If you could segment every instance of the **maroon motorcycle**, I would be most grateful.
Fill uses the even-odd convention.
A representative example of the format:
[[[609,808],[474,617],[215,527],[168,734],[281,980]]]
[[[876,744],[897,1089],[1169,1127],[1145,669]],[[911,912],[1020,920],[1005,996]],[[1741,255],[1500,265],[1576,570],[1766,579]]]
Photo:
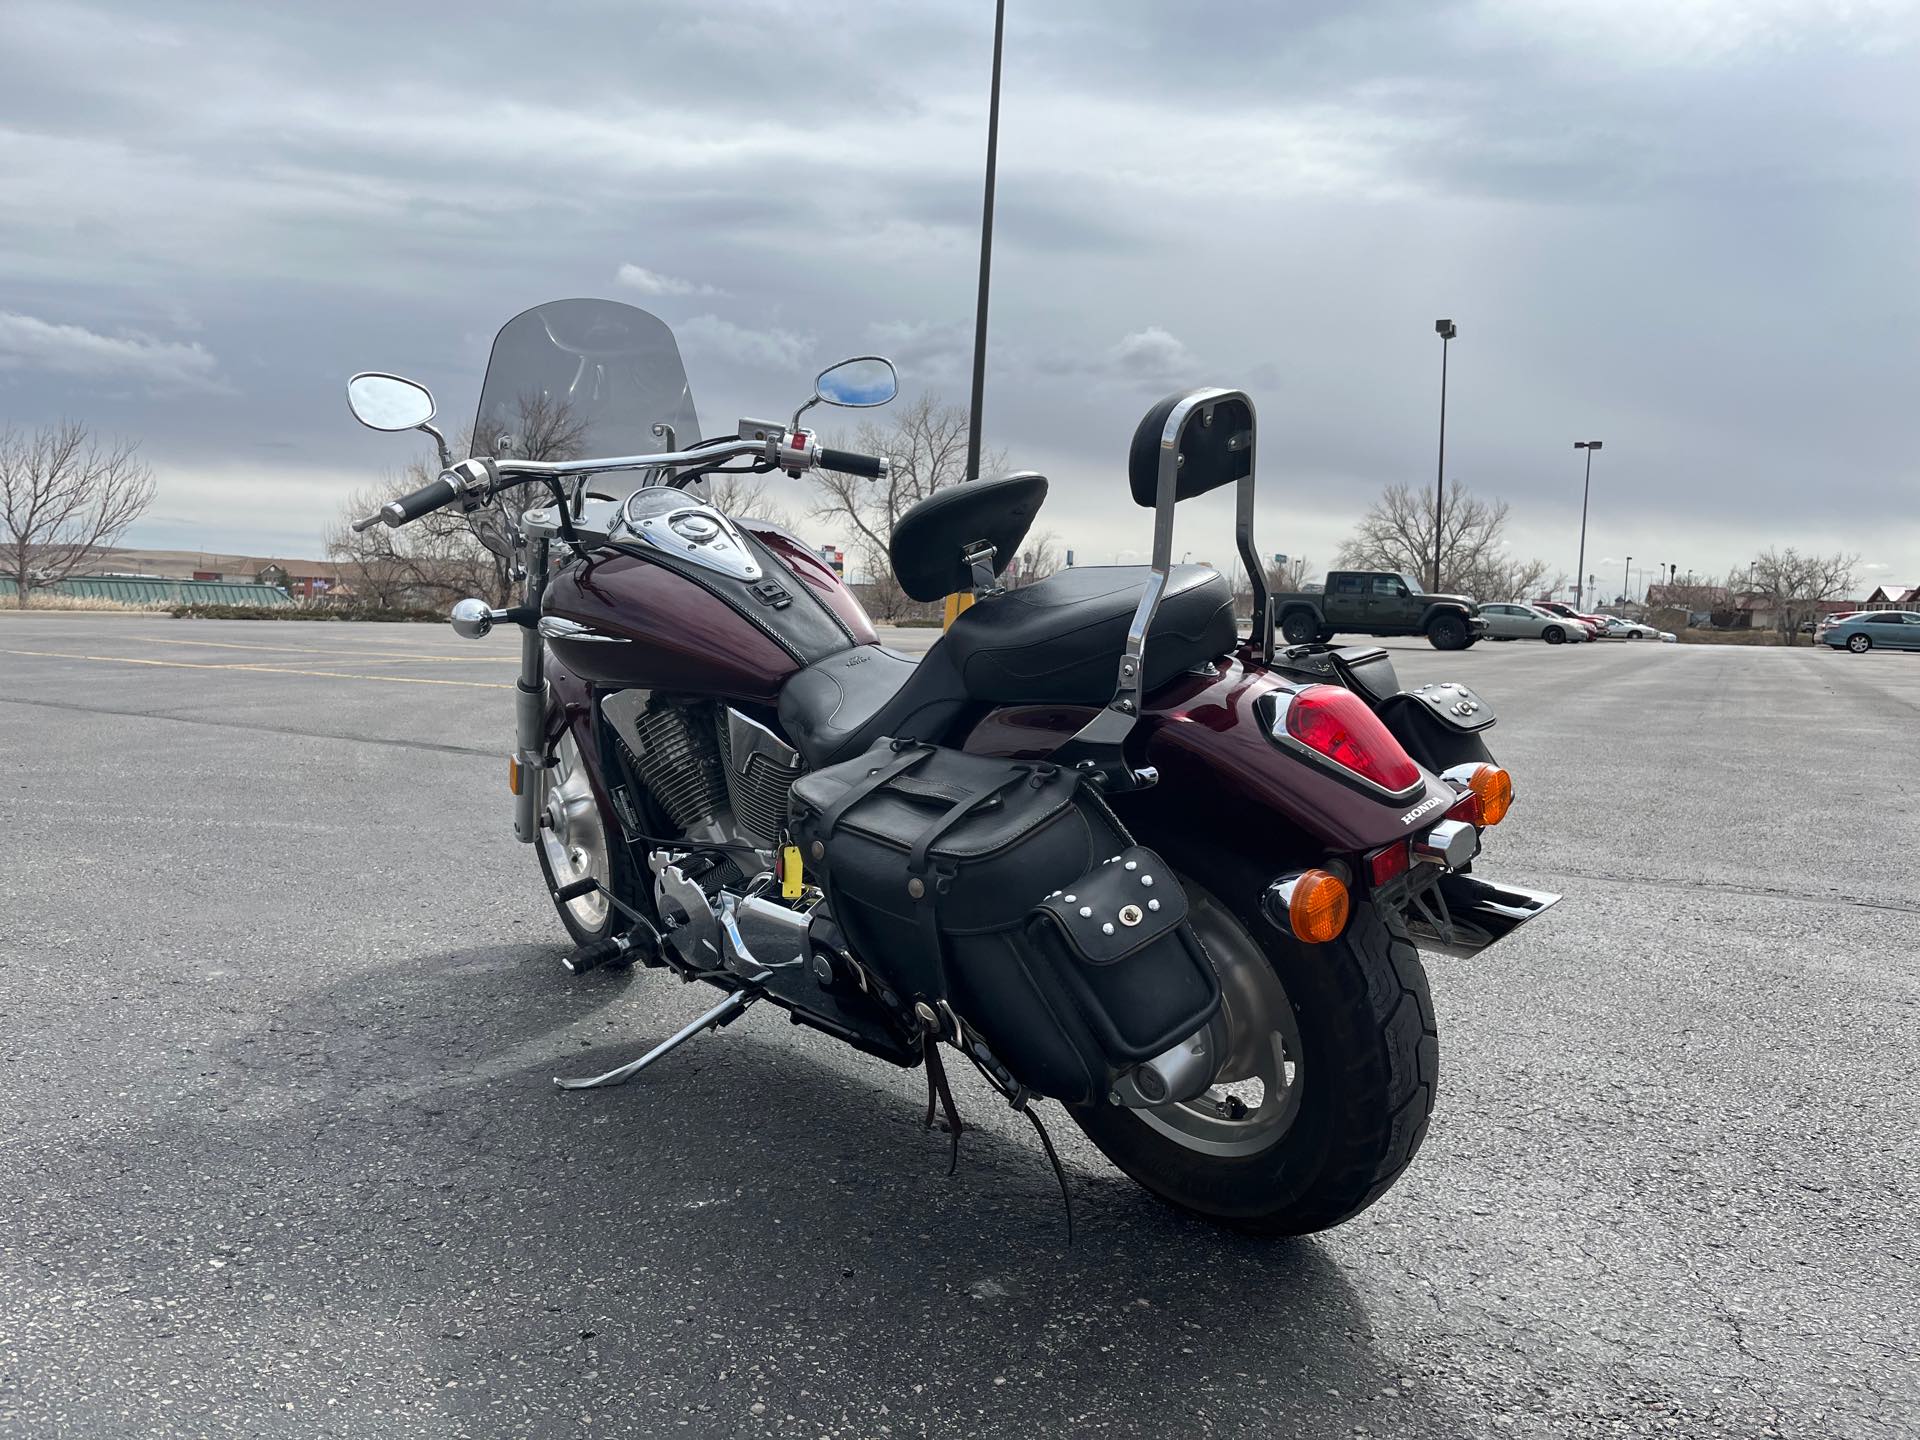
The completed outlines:
[[[492,349],[469,458],[453,463],[423,386],[371,372],[348,383],[352,413],[376,430],[425,429],[441,448],[442,474],[359,526],[458,510],[525,578],[519,605],[460,601],[451,622],[470,638],[511,623],[523,634],[511,785],[517,838],[531,846],[574,948],[568,969],[645,963],[723,991],[712,1009],[632,1063],[562,1087],[613,1086],[760,1001],[878,1058],[928,1070],[929,1107],[962,1130],[940,1056],[961,1054],[1017,1109],[1055,1098],[1111,1160],[1162,1200],[1220,1223],[1262,1233],[1304,1233],[1345,1221],[1388,1189],[1421,1145],[1435,1100],[1439,1048],[1421,949],[1465,955],[1495,942],[1558,900],[1476,875],[1484,834],[1509,811],[1513,785],[1483,743],[1493,710],[1460,683],[1402,689],[1383,650],[1305,645],[1277,649],[1252,523],[1256,424],[1253,403],[1238,390],[1196,389],[1157,404],[1134,434],[1127,473],[1133,499],[1155,516],[1150,566],[1073,568],[1015,589],[999,579],[1046,498],[1047,480],[1027,472],[940,489],[901,517],[888,546],[896,581],[917,601],[969,593],[974,600],[919,661],[883,647],[856,597],[807,545],[777,527],[707,504],[708,476],[838,470],[885,484],[888,460],[824,447],[805,424],[811,405],[884,405],[897,390],[892,364],[868,355],[828,368],[790,421],[743,420],[724,436],[702,438],[675,339],[659,319],[619,303],[570,299],[532,308],[503,327]],[[1214,569],[1171,563],[1178,502],[1230,484],[1237,489],[1237,547],[1254,589],[1249,616]]]

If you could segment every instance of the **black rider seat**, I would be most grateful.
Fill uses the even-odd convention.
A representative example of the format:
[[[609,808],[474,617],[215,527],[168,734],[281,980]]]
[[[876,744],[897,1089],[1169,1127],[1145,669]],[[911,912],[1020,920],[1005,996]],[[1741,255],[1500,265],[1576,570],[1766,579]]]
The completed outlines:
[[[1128,627],[1151,572],[1145,566],[1069,568],[1039,583],[986,598],[964,611],[920,662],[875,645],[860,646],[822,660],[791,676],[779,699],[780,721],[809,764],[817,768],[858,754],[884,735],[940,740],[967,704],[1055,703],[1100,706],[1111,700]],[[1155,615],[1146,646],[1146,692],[1233,649],[1238,639],[1231,592],[1226,580],[1207,566],[1176,566]]]

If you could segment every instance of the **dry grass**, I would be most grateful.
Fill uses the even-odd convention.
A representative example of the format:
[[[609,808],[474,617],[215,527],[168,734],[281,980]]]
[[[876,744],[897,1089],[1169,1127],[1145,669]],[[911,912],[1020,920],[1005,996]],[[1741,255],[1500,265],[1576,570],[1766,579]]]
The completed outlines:
[[[100,597],[80,596],[40,591],[29,594],[26,612],[101,612],[160,613],[171,609],[170,604],[163,602],[126,602]],[[21,613],[15,596],[7,596],[0,600],[0,613]]]

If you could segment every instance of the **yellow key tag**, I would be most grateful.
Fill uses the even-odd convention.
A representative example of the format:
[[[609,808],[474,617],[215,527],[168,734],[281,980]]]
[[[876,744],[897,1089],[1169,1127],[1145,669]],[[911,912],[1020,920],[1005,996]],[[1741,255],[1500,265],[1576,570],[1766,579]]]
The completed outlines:
[[[804,886],[804,873],[801,851],[798,846],[789,844],[782,848],[780,874],[782,898],[797,899],[802,898]]]

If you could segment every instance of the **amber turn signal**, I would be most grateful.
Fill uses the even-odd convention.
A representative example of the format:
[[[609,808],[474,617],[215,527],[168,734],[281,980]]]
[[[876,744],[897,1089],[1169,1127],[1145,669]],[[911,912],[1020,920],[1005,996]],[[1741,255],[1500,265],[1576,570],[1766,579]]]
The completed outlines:
[[[522,769],[518,755],[510,755],[509,760],[509,768],[508,775],[510,792],[516,797],[520,795],[522,790]]]
[[[1347,886],[1340,878],[1325,870],[1311,869],[1302,874],[1294,884],[1287,902],[1288,919],[1294,936],[1307,943],[1323,943],[1335,939],[1343,931],[1349,917],[1350,901]]]
[[[1486,764],[1478,767],[1469,779],[1469,790],[1478,800],[1476,823],[1483,826],[1497,825],[1508,814],[1512,801],[1512,784],[1510,774],[1496,765]]]

